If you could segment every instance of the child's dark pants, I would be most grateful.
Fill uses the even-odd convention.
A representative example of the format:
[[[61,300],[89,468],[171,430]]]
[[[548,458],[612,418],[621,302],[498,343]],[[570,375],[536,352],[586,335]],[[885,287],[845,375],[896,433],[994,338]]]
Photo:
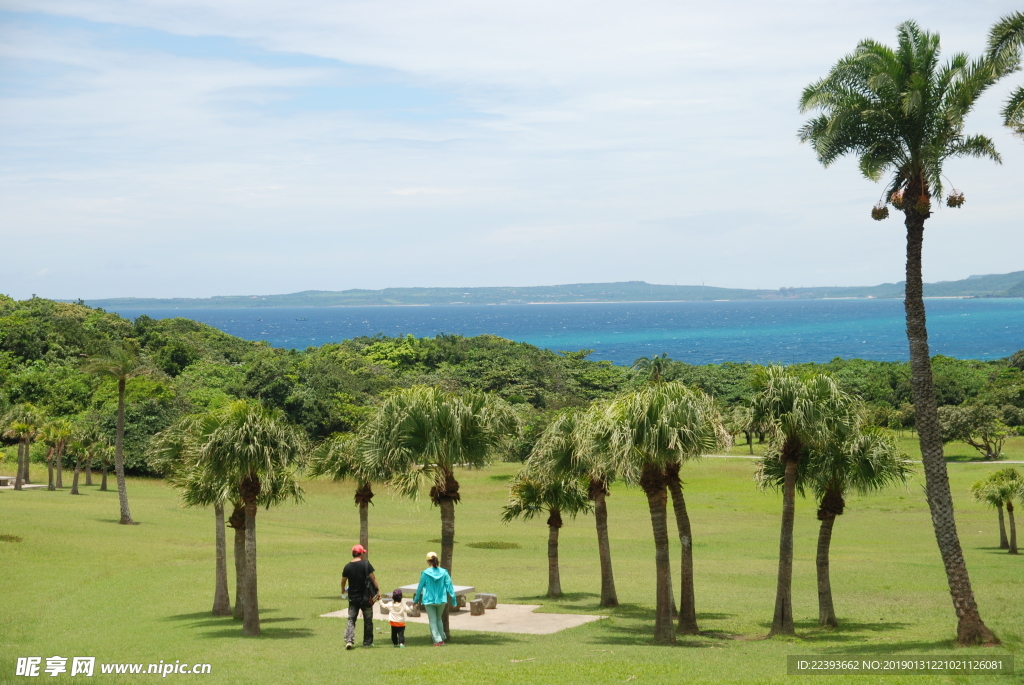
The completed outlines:
[[[397,645],[405,643],[405,626],[397,626],[391,625],[391,638],[393,645],[397,646]]]

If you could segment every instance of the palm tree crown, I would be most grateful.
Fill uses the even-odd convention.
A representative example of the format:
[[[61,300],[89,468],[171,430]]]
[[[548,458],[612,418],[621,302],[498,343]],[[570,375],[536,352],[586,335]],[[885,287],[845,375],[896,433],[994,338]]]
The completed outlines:
[[[1017,11],[1004,17],[990,31],[988,56],[993,59],[1000,74],[1009,74],[1020,69],[1022,47],[1024,47],[1024,12]],[[1002,111],[1004,124],[1020,136],[1024,136],[1024,86],[1018,86],[1011,93]]]
[[[479,393],[469,393],[462,396],[429,386],[416,386],[396,393],[387,398],[360,431],[358,448],[367,458],[369,471],[391,475],[390,481],[403,495],[416,496],[422,488],[429,485],[431,499],[436,505],[448,496],[458,501],[457,489],[451,492],[449,480],[455,465],[481,466],[487,463],[493,450],[518,428],[518,419],[509,405],[497,398]]]
[[[930,200],[943,194],[942,171],[946,160],[957,157],[982,157],[1001,161],[992,141],[987,136],[963,134],[965,119],[982,93],[999,77],[988,58],[973,60],[961,52],[940,65],[940,36],[922,30],[910,20],[898,26],[898,46],[896,50],[872,40],[862,40],[853,53],[840,60],[826,77],[806,87],[800,101],[801,111],[821,111],[799,130],[800,140],[811,143],[822,165],[828,166],[847,154],[858,155],[861,173],[874,182],[891,173],[887,197],[897,209],[911,209],[926,218],[930,212]]]

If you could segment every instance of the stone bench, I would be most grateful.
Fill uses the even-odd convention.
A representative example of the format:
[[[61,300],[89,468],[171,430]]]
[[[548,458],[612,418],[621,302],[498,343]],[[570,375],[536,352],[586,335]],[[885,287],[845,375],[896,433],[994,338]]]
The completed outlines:
[[[497,609],[497,595],[489,593],[476,593],[476,600],[482,601],[485,609]]]

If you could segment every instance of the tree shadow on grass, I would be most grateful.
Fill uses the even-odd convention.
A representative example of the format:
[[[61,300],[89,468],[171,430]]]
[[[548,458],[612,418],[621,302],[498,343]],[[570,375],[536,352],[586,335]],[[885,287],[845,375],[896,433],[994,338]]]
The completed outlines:
[[[231,616],[212,616],[210,612],[203,612],[183,614],[164,617],[163,621],[176,621],[182,623],[182,627],[190,630],[215,629],[197,633],[198,637],[209,638],[240,638],[245,637],[242,632],[242,622],[234,620]],[[292,622],[302,620],[295,617],[272,617],[264,618],[262,614],[277,612],[279,609],[261,609],[261,633],[260,638],[273,639],[291,639],[315,636],[314,631],[308,628],[263,627],[269,624]]]
[[[235,620],[230,616],[214,616],[209,612],[196,612],[188,614],[182,614],[165,617],[160,620],[182,622],[187,629],[196,629],[222,627],[225,631],[240,631],[243,623]],[[264,618],[262,615],[279,611],[278,609],[260,609],[261,625],[265,624],[297,621],[302,619],[292,617]]]
[[[120,525],[120,519],[92,518],[91,520],[96,522],[105,523],[116,524]],[[134,526],[138,526],[143,524],[143,522],[135,521],[130,525]],[[129,525],[124,527],[130,527]]]
[[[522,643],[526,642],[526,638],[514,634],[464,631],[456,630],[449,640],[450,645],[495,646]],[[414,645],[418,641],[425,645],[432,644],[432,639],[428,636],[414,637],[406,641]]]
[[[798,637],[807,643],[824,642],[839,642],[862,641],[866,633],[884,633],[903,630],[912,624],[897,622],[874,622],[870,623],[841,621],[837,628],[823,628],[815,622],[801,622],[797,624]],[[770,623],[765,626],[770,628]]]
[[[736,614],[726,613],[702,612],[698,612],[696,616],[698,621],[705,620],[722,620],[736,616]]]
[[[292,639],[313,637],[316,633],[312,630],[307,628],[261,628],[261,634],[255,639]],[[252,636],[245,636],[242,632],[242,627],[237,623],[235,627],[202,633],[199,637],[208,638],[240,638],[251,639]],[[260,623],[268,623],[265,620]]]
[[[567,593],[556,599],[550,598],[542,594],[520,595],[508,598],[508,603],[521,604],[556,604],[561,602],[580,601],[584,599],[588,596],[593,597],[600,596],[592,593]]]
[[[863,644],[852,646],[843,645],[832,648],[823,647],[818,650],[820,653],[867,654],[925,653],[937,650],[949,650],[955,647],[952,639],[929,641],[911,640],[894,642]]]
[[[596,593],[578,592],[574,593],[565,593],[557,599],[550,598],[545,595],[522,595],[508,598],[508,603],[517,604],[539,604],[543,606],[542,613],[579,613],[607,615],[617,610],[613,608],[600,607],[599,603],[600,595]]]
[[[625,626],[621,625],[609,625],[604,628],[605,633],[590,640],[592,644],[627,646],[651,646],[655,645],[653,638],[654,626],[652,617],[650,624]],[[716,633],[703,633],[699,636],[685,635],[676,635],[676,643],[664,647],[689,648],[707,648],[724,646],[722,639],[732,639]]]

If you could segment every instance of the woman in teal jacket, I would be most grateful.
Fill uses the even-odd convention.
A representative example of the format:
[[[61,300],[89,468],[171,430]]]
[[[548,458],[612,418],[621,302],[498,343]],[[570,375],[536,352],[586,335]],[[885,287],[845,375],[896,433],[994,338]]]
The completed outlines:
[[[452,607],[458,607],[453,584],[447,570],[440,568],[436,552],[428,552],[426,559],[429,567],[422,572],[413,602],[423,605],[428,615],[430,629],[435,646],[443,646],[447,637],[444,632],[443,619],[444,604],[450,599]]]

